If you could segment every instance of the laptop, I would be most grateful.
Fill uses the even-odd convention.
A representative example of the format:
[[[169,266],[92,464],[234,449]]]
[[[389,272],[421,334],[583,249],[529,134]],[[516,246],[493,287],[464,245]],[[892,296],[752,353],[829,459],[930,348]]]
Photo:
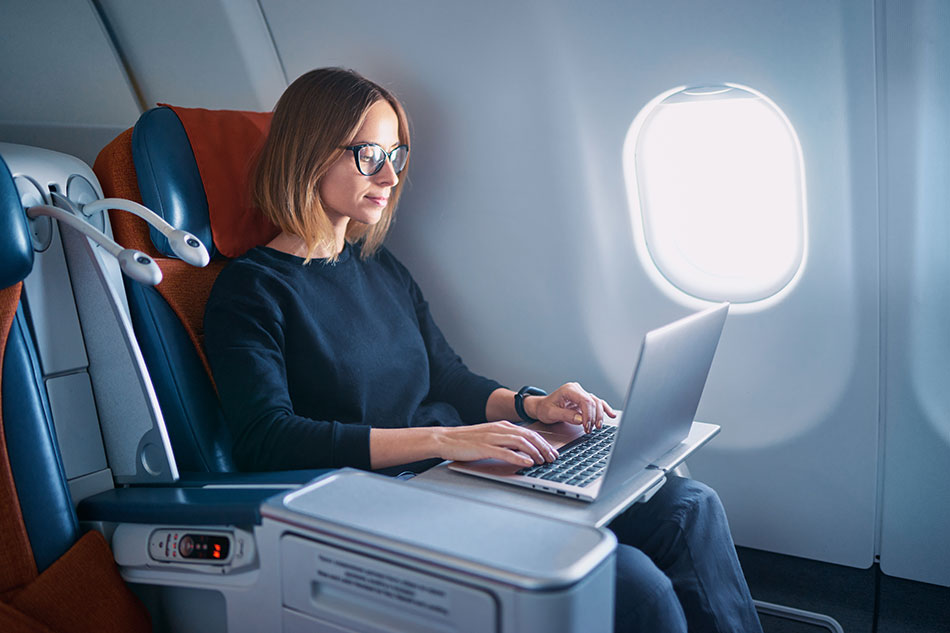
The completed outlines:
[[[585,434],[581,426],[564,423],[550,424],[535,422],[527,427],[539,433],[560,452],[556,462],[523,468],[495,459],[449,463],[450,470],[592,502],[599,496],[624,484],[647,468],[652,468],[688,437],[730,305],[724,303],[648,332],[643,339],[624,405],[618,419],[605,419],[602,429]]]

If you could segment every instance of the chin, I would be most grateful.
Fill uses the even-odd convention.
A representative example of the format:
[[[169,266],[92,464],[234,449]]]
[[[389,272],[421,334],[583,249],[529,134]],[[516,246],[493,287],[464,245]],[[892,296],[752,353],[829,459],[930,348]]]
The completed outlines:
[[[377,224],[381,220],[384,210],[383,208],[378,210],[374,210],[360,215],[363,217],[353,218],[353,220],[359,223],[371,226]]]

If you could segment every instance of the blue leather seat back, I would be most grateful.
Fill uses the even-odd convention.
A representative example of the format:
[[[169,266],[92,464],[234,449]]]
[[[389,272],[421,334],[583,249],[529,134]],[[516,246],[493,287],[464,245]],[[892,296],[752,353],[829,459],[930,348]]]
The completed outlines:
[[[154,289],[126,280],[126,288],[133,325],[159,401],[180,471],[193,473],[237,471],[232,459],[232,441],[216,393],[185,327],[163,297]],[[215,254],[209,219],[207,198],[190,142],[178,117],[171,108],[157,107],[144,113],[134,127],[132,135],[132,155],[142,202],[174,226],[188,230],[202,240],[211,255]],[[149,229],[150,238],[156,249],[165,256],[174,257],[164,236],[155,229]],[[169,274],[165,283],[175,283]]]
[[[28,222],[20,201],[20,197],[10,171],[5,162],[0,157],[0,256],[2,260],[0,267],[0,289],[11,286],[25,278],[33,268],[33,252]]]
[[[219,472],[237,472],[232,458],[232,440],[218,398],[193,345],[181,322],[165,300],[155,289],[127,279],[125,283],[133,327],[160,404],[179,470],[192,473]]]
[[[138,184],[143,203],[173,226],[189,231],[204,243],[212,257],[216,254],[210,224],[207,198],[191,145],[184,128],[174,111],[166,107],[158,107],[145,112],[139,119],[133,129],[132,140],[132,151]],[[155,247],[166,256],[175,257],[169,246],[166,238],[154,228],[150,228],[150,236]]]
[[[0,400],[6,447],[22,515],[38,570],[42,571],[69,549],[79,536],[78,523],[67,484],[46,392],[32,339],[21,303],[16,312],[3,354],[3,367],[0,379]],[[20,282],[32,269],[33,252],[29,234],[29,226],[7,164],[0,158],[0,283],[5,288]]]
[[[45,389],[33,345],[21,305],[17,312],[4,352],[2,379],[2,412],[8,455],[24,522],[38,570],[42,571],[66,552],[80,536],[78,523],[68,488]]]

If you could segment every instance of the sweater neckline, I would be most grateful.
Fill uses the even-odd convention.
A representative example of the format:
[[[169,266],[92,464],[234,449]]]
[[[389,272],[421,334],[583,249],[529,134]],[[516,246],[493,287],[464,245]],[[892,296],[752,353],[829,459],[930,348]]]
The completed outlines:
[[[335,262],[331,262],[326,258],[315,258],[311,260],[309,265],[332,266],[344,263],[350,259],[353,246],[345,241],[343,249],[340,253],[338,258]],[[292,254],[264,245],[257,247],[272,257],[288,262],[300,264],[304,262],[305,258]]]

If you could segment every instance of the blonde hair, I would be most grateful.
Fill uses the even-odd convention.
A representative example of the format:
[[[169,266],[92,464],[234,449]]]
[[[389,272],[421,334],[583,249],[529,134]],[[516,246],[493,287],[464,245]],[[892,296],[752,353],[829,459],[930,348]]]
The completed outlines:
[[[321,180],[362,125],[371,106],[381,100],[389,102],[398,117],[399,143],[409,145],[409,127],[404,108],[390,92],[352,70],[337,68],[323,68],[310,71],[297,79],[283,93],[274,110],[269,132],[251,179],[251,194],[253,202],[270,221],[283,231],[300,237],[309,249],[304,263],[308,263],[319,248],[334,247],[334,233],[318,191]],[[399,183],[392,190],[380,221],[373,225],[350,221],[345,238],[348,243],[363,242],[361,254],[364,259],[375,253],[381,245],[390,227],[407,172],[403,170]]]

